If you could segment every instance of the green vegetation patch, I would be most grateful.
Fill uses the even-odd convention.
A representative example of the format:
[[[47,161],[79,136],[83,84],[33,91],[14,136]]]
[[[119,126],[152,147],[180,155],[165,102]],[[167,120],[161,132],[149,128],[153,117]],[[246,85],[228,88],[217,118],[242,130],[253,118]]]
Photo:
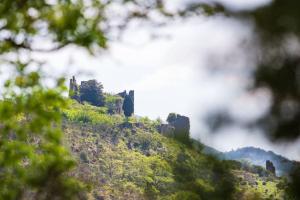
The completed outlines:
[[[71,101],[71,106],[63,111],[64,117],[66,117],[68,121],[83,123],[97,124],[112,125],[121,124],[124,119],[125,118],[119,115],[110,115],[106,114],[108,108],[104,107],[97,107],[87,104],[80,104],[75,101]]]

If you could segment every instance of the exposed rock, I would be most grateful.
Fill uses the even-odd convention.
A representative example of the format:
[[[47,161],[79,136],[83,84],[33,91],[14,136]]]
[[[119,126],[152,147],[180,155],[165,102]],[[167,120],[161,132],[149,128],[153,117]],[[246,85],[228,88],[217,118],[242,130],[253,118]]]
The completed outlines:
[[[270,160],[267,160],[266,163],[266,170],[270,172],[275,175],[276,174],[276,170],[274,165],[273,164]]]

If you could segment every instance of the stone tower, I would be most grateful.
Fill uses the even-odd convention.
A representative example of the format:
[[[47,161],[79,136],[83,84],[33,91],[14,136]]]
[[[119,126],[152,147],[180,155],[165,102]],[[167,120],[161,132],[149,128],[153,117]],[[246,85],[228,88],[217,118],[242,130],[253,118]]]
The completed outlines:
[[[125,116],[129,117],[133,115],[134,113],[134,90],[130,90],[128,94],[127,95],[127,91],[126,90],[118,94],[120,96],[124,99],[122,107],[122,109],[124,112]]]
[[[78,101],[80,101],[79,90],[79,86],[77,84],[75,76],[73,76],[71,80],[70,78],[69,91],[69,97]]]

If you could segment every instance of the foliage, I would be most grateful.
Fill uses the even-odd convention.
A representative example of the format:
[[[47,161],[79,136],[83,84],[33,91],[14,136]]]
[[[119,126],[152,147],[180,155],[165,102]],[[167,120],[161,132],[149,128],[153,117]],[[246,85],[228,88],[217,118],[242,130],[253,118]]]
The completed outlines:
[[[28,71],[25,64],[19,63],[18,68],[18,75],[12,80],[6,82],[3,98],[0,102],[0,141],[0,199],[76,199],[80,197],[84,185],[67,174],[75,166],[75,162],[67,150],[62,145],[62,133],[60,129],[60,110],[67,105],[65,100],[61,95],[65,91],[64,80],[58,80],[56,89],[46,88],[41,84],[41,80],[38,73]]]
[[[41,73],[37,71],[26,72],[27,66],[37,63],[32,60],[31,52],[36,51],[47,52],[57,50],[71,44],[83,47],[93,52],[98,48],[105,48],[107,40],[104,34],[108,32],[111,27],[105,14],[111,1],[87,1],[79,0],[69,1],[59,0],[55,1],[41,0],[32,1],[20,0],[3,0],[0,5],[0,32],[2,36],[0,41],[1,65],[13,66],[17,73],[10,78],[6,85],[3,98],[0,103],[0,127],[1,131],[0,154],[0,164],[1,168],[0,179],[0,194],[2,199],[20,199],[30,197],[38,199],[69,199],[76,195],[82,185],[75,180],[67,176],[67,172],[72,168],[74,162],[68,153],[61,145],[61,132],[59,128],[59,111],[65,104],[62,94],[62,80],[58,81],[57,87],[51,89],[43,86],[40,82]],[[270,111],[261,122],[274,138],[284,138],[293,139],[299,136],[299,125],[298,121],[300,112],[299,99],[299,55],[287,48],[286,41],[294,38],[299,39],[299,2],[295,0],[282,1],[274,0],[271,4],[251,12],[233,13],[235,16],[252,19],[256,22],[260,44],[258,52],[262,52],[259,59],[260,66],[256,72],[256,87],[266,86],[272,92],[274,100]],[[131,8],[137,6],[138,9],[128,13],[124,18],[122,26],[133,18],[149,18],[150,10],[157,9],[167,16],[173,16],[165,10],[164,1],[158,0],[147,1],[123,0],[119,2]],[[204,4],[187,6],[186,10],[178,12],[182,16],[190,12],[196,12],[199,7],[206,13],[213,14],[218,11],[224,11],[223,7],[215,4],[215,8]],[[194,166],[199,166],[192,160],[199,158],[184,152],[186,159],[178,160],[191,168],[198,178],[203,178]],[[169,154],[162,154],[167,161],[173,164],[178,156],[178,143],[167,147],[176,151]],[[146,175],[147,179],[140,182],[148,184],[146,188],[150,195],[157,195],[157,188],[152,186],[151,176]],[[88,121],[98,117],[100,122],[113,123],[112,119],[108,119],[93,111],[86,121]],[[136,184],[126,183],[121,185],[130,191],[141,191]],[[200,195],[187,191],[178,192],[176,196],[189,196]],[[37,47],[41,40],[49,42],[52,46],[41,48]],[[293,187],[297,189],[299,177],[295,178]],[[214,168],[214,173],[224,173],[223,169]],[[85,115],[81,113],[78,121],[85,121]],[[125,116],[130,116],[130,109]],[[72,114],[76,116],[75,110]]]
[[[286,199],[285,196],[284,189],[279,187],[278,188],[278,184],[282,183],[286,186],[288,185],[285,183],[283,183],[283,179],[274,177],[275,178],[270,179],[266,177],[261,177],[257,174],[252,173],[247,171],[239,170],[234,170],[234,175],[239,179],[238,183],[239,183],[237,195],[238,199]]]
[[[127,122],[132,126],[118,126],[114,124],[108,124],[105,126],[97,126],[102,123],[94,124],[66,120],[64,125],[67,138],[67,144],[71,149],[75,156],[82,160],[82,152],[84,152],[89,159],[89,163],[81,162],[77,170],[76,177],[84,176],[83,180],[89,176],[88,180],[93,182],[94,188],[92,192],[105,198],[110,196],[111,197],[123,199],[177,199],[181,198],[208,199],[229,199],[234,193],[234,181],[227,165],[205,155],[201,151],[202,146],[198,141],[193,141],[193,145],[189,148],[172,138],[168,138],[161,135],[154,128],[159,121],[153,121],[147,118],[139,118],[129,117]],[[86,105],[79,105],[83,107]]]
[[[121,114],[120,112],[122,108],[123,100],[123,98],[121,96],[107,93],[104,94],[105,98],[105,107],[107,107],[108,111],[108,113],[113,114]]]
[[[121,96],[107,93],[104,94],[105,98],[105,102],[108,104],[112,104],[119,100],[122,100],[122,97]]]
[[[97,107],[87,104],[82,105],[75,101],[72,101],[72,106],[67,109],[63,110],[64,114],[63,114],[68,120],[76,122],[87,123],[95,124],[108,125],[120,124],[123,120],[122,116],[116,115],[109,115],[105,114],[107,110],[107,108],[103,107]]]
[[[260,122],[262,126],[273,139],[285,139],[292,140],[296,138],[300,135],[299,131],[300,103],[299,67],[300,57],[298,53],[299,49],[300,25],[300,15],[297,9],[300,5],[299,1],[295,0],[282,1],[278,0],[274,0],[270,4],[249,12],[239,13],[235,16],[243,16],[255,21],[256,33],[258,37],[260,57],[258,61],[258,67],[255,73],[255,88],[263,87],[268,88],[272,95],[273,100],[271,108],[264,118]],[[290,45],[299,46],[294,48]]]
[[[62,133],[60,129],[60,110],[66,106],[66,102],[63,96],[65,89],[63,79],[58,79],[55,87],[49,89],[40,83],[45,79],[35,67],[43,65],[32,58],[31,53],[35,51],[48,52],[60,49],[70,44],[85,47],[91,51],[97,47],[106,48],[106,39],[99,23],[102,19],[103,7],[101,1],[92,1],[91,4],[85,4],[82,0],[68,1],[59,0],[55,1],[41,0],[31,1],[15,0],[17,1],[5,0],[0,3],[0,39],[1,67],[6,66],[13,72],[7,81],[2,91],[0,105],[0,170],[0,199],[70,199],[83,198],[83,185],[74,178],[67,176],[76,163],[68,152],[62,145]],[[87,15],[87,11],[93,9],[93,15]],[[50,45],[40,45],[41,41]]]
[[[298,168],[296,168],[291,174],[292,178],[291,183],[290,181],[287,185],[289,186],[286,188],[287,192],[287,196],[291,199],[297,199],[300,195],[299,187],[300,183],[300,169]]]
[[[95,80],[90,80],[88,81],[82,81],[80,87],[79,95],[80,97],[80,101],[85,102],[87,102],[95,106],[100,106],[98,107],[104,106],[105,102],[104,96],[103,93],[103,85]]]
[[[91,48],[95,45],[102,47],[106,47],[106,40],[104,36],[103,31],[98,24],[102,17],[103,9],[101,1],[92,1],[90,5],[84,4],[84,2],[80,0],[70,2],[61,0],[57,1],[48,1],[44,0],[30,1],[16,1],[4,0],[0,6],[1,32],[6,31],[6,35],[1,41],[0,52],[3,53],[15,51],[22,49],[33,51],[53,51],[64,47],[70,44],[74,44],[85,47]],[[35,43],[38,37],[46,37],[45,39],[53,44],[53,47],[48,49],[38,48]],[[87,11],[96,7],[94,15],[86,15]]]

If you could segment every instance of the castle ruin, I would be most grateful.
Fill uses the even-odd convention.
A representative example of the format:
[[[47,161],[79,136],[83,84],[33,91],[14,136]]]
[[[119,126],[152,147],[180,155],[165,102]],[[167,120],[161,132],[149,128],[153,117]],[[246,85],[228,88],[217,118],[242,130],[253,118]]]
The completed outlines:
[[[109,102],[106,98],[106,94],[103,91],[103,85],[95,80],[82,81],[79,86],[74,75],[70,80],[69,91],[69,97],[81,103],[87,102],[92,105],[100,107],[107,106],[108,108],[108,113],[113,114],[123,114],[127,117],[133,116],[134,112],[134,90],[130,90],[128,94],[127,94],[126,90],[122,92],[115,95],[110,95],[113,100],[110,98]]]

